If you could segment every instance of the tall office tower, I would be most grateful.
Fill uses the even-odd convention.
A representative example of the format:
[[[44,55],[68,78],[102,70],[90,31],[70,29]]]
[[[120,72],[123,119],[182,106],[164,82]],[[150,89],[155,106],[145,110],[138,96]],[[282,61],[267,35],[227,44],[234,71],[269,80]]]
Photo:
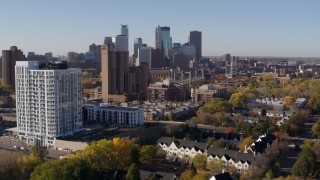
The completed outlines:
[[[175,54],[173,56],[173,60],[171,64],[171,67],[174,68],[180,67],[181,70],[186,70],[188,68],[189,62],[188,64],[188,59],[187,55],[180,53]]]
[[[78,60],[77,53],[75,52],[68,52],[67,55],[67,60],[70,62],[77,62]]]
[[[115,43],[114,45],[112,37],[105,37],[103,45],[104,44],[109,45],[109,51],[111,51],[115,50]]]
[[[97,45],[96,47],[95,58],[96,62],[101,62],[101,45]]]
[[[126,35],[128,38],[129,33],[128,35],[128,29],[127,25],[121,25],[121,35]]]
[[[26,57],[24,56],[22,51],[17,48],[16,46],[13,46],[9,49],[11,50],[3,50],[2,53],[2,84],[14,87],[15,85],[15,66],[17,61],[26,61]]]
[[[2,55],[0,58],[0,77],[2,80]]]
[[[49,52],[45,53],[45,59],[47,60],[51,60],[53,57],[53,53],[52,52]]]
[[[231,55],[230,54],[226,54],[221,56],[222,60],[223,61],[227,63],[225,64],[231,64]]]
[[[113,42],[112,41],[112,37],[105,37],[104,42],[104,44],[106,44],[110,46],[111,46]]]
[[[181,47],[181,43],[173,43],[173,48],[178,49]]]
[[[119,42],[119,37],[118,37],[119,35],[116,37],[116,51],[129,51],[129,43],[128,45],[129,39],[129,34],[127,25],[121,25],[121,41],[120,39],[121,48],[120,48],[121,49],[117,48],[117,44],[119,48],[119,46],[119,43],[118,44],[117,42],[117,39]],[[126,36],[126,40],[125,38]]]
[[[162,49],[164,49],[164,52],[167,57],[168,57],[168,52],[172,47],[172,39],[170,35],[170,27],[165,27],[167,26],[162,27],[158,26],[155,31],[155,48]]]
[[[162,49],[151,49],[151,53],[150,66],[149,64],[150,69],[156,68],[160,68],[165,67],[166,59],[164,55],[164,50]]]
[[[196,58],[199,59],[202,57],[202,32],[200,31],[191,31],[189,37],[189,43],[195,46],[196,52]]]
[[[141,49],[142,45],[142,39],[140,38],[135,38],[134,41],[134,51],[133,58],[137,58],[138,56],[138,50]]]
[[[94,52],[96,51],[97,47],[95,43],[91,44],[89,47],[89,51]]]
[[[189,57],[187,58],[189,58],[193,59],[191,58],[196,57],[196,49],[194,45],[192,44],[185,43],[187,44],[183,44],[180,48],[181,52],[186,55]]]
[[[28,52],[27,57],[28,60],[30,60],[34,59],[35,55],[36,57],[35,52]]]
[[[124,35],[117,35],[115,39],[115,51],[129,51],[128,48],[128,36]]]
[[[67,62],[58,61],[54,62],[49,61],[40,63],[39,61],[18,61],[16,67],[16,111],[18,138],[31,145],[49,146],[50,147],[54,146],[56,138],[67,136],[79,131],[83,129],[82,116],[82,108],[81,104],[82,98],[81,75],[81,69],[75,68],[68,68]]]
[[[129,67],[128,86],[128,91],[130,94],[134,94],[138,95],[138,100],[146,100],[147,98],[147,90],[148,84],[149,70],[148,65],[146,62],[142,62],[140,66],[131,66]]]
[[[100,62],[101,60],[101,45],[97,45],[94,43],[90,45],[89,48],[89,52],[86,53],[88,53],[92,52],[93,56],[94,63],[95,62]]]
[[[151,56],[151,50],[154,48],[150,47],[140,47],[142,48],[138,49],[138,58],[136,60],[135,64],[136,66],[140,66],[143,62],[147,63],[149,68],[150,68]]]
[[[118,95],[123,94],[128,92],[128,61],[129,55],[128,51],[109,51],[109,46],[105,44],[101,46],[101,57],[102,61],[101,65],[102,73],[101,71],[102,81],[102,96],[104,101],[110,101],[110,95]]]

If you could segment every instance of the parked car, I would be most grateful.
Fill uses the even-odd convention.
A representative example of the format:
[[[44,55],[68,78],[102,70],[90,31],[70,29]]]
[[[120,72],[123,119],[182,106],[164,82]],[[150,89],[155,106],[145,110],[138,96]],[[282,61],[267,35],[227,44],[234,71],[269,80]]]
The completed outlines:
[[[16,150],[20,150],[20,147],[15,145],[14,147],[13,145],[13,149]]]

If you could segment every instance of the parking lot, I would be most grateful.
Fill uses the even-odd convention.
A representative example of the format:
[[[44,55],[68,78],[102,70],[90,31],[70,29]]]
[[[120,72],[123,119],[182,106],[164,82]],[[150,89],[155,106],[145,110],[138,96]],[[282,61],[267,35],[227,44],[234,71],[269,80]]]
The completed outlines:
[[[19,140],[9,136],[0,136],[0,149],[4,149],[12,151],[23,151],[21,149],[21,148],[24,149],[23,152],[25,152],[27,154],[29,153],[31,146],[29,146],[23,143],[18,141]],[[51,158],[57,159],[61,156],[68,154],[69,153],[65,151],[61,151],[52,149],[48,149],[48,157]],[[19,149],[17,148],[18,146],[19,148]]]

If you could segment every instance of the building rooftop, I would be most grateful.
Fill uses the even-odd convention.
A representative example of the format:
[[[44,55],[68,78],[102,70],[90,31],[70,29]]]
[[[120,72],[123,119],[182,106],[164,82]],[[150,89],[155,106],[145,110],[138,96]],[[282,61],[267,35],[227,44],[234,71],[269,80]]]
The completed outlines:
[[[127,107],[117,106],[113,106],[107,103],[100,103],[100,106],[88,106],[86,107],[90,107],[102,109],[118,110],[131,111],[138,111],[142,109],[140,108]]]
[[[64,69],[68,69],[68,65],[66,61],[44,61],[46,62],[41,62],[39,66],[39,69],[44,70],[55,70]]]

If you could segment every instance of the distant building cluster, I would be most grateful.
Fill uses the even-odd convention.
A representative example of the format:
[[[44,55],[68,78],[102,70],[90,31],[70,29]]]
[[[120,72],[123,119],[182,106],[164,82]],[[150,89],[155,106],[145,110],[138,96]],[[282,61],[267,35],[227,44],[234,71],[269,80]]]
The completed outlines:
[[[14,46],[2,51],[1,64],[2,86],[15,89],[16,96],[7,94],[10,91],[2,91],[0,95],[0,108],[16,107],[17,134],[20,139],[32,145],[54,146],[56,138],[59,138],[75,134],[83,129],[83,116],[89,121],[95,121],[117,126],[137,127],[143,124],[145,120],[164,120],[171,116],[177,119],[182,119],[195,113],[202,103],[209,102],[213,97],[228,98],[227,86],[231,85],[236,82],[238,77],[256,77],[262,79],[266,76],[275,80],[295,78],[319,78],[320,68],[319,64],[305,63],[303,59],[291,58],[247,57],[233,56],[229,53],[216,57],[202,57],[202,31],[189,31],[188,42],[174,42],[174,37],[171,36],[171,28],[167,26],[155,26],[155,42],[153,47],[144,43],[142,38],[138,37],[133,39],[133,53],[129,55],[129,32],[128,25],[121,25],[120,34],[113,37],[109,36],[105,37],[101,43],[94,43],[90,44],[87,52],[68,52],[66,56],[55,57],[51,51],[41,55],[29,51],[26,57],[21,50]],[[281,125],[297,111],[305,106],[308,101],[304,98],[299,98],[288,108],[283,106],[284,100],[263,98],[247,102],[248,108],[234,108],[234,114],[239,113],[247,116],[251,113],[277,119],[277,125]],[[138,103],[137,107],[103,106],[93,106],[83,107],[85,102],[118,104],[134,100]],[[3,117],[7,121],[11,117]],[[255,121],[253,118],[248,121]]]

